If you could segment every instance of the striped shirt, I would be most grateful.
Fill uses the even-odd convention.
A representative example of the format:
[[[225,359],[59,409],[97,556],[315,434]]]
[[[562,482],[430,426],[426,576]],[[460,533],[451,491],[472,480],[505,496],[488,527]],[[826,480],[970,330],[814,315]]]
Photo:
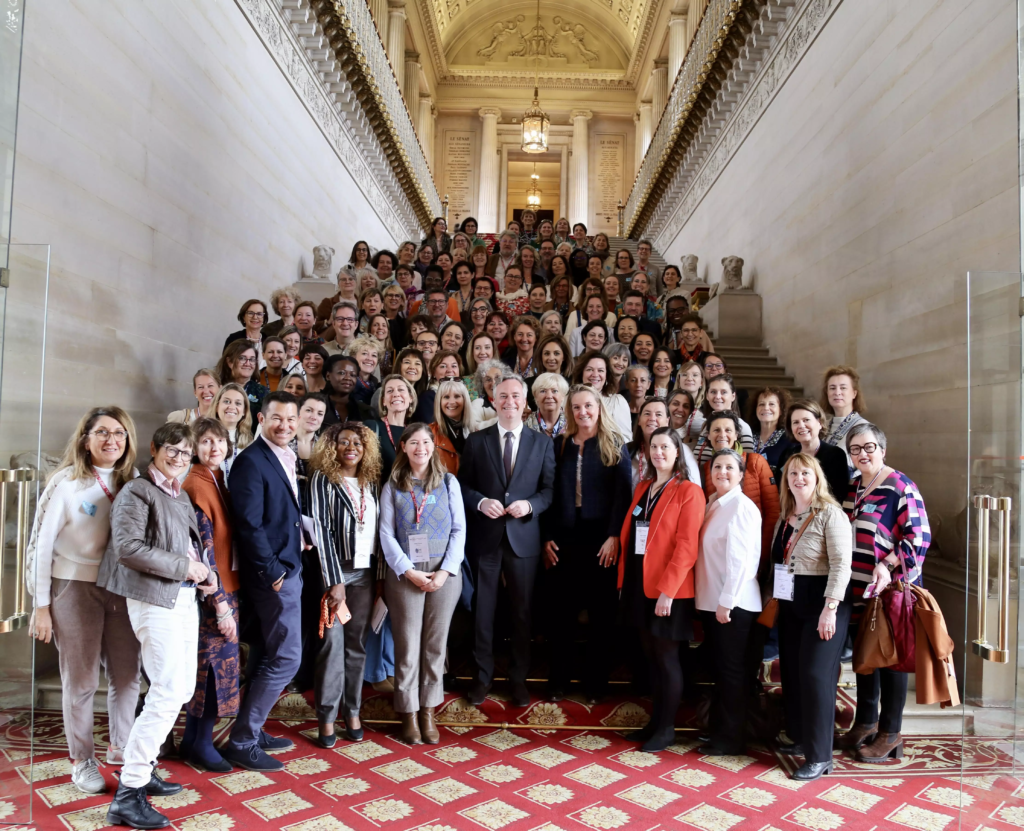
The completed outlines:
[[[899,556],[903,565],[896,568],[892,575],[894,579],[900,577],[905,566],[909,582],[921,586],[924,559],[931,540],[928,520],[923,499],[915,483],[899,471],[894,471],[865,497],[857,492],[861,489],[861,473],[857,470],[851,481],[848,496],[843,506],[853,525],[852,583],[855,607],[864,607],[863,591],[872,581],[872,573],[877,563],[893,552]]]

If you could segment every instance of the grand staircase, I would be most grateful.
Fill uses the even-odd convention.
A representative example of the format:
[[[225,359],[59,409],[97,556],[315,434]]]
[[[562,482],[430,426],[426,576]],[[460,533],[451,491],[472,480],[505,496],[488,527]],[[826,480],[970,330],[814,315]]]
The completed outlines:
[[[756,339],[744,339],[720,340],[715,338],[715,332],[708,332],[716,346],[716,350],[724,359],[738,387],[752,391],[767,386],[774,386],[786,389],[794,398],[803,397],[804,391],[769,352],[768,348]],[[635,259],[638,240],[618,237],[610,237],[610,248],[613,253],[624,248],[630,251]],[[659,252],[653,250],[649,261],[661,271],[667,262]]]

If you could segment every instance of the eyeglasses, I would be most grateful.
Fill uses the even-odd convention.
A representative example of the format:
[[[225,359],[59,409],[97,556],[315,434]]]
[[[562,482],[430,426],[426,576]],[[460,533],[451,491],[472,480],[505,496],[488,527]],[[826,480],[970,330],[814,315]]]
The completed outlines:
[[[348,447],[362,449],[363,445],[360,440],[338,439],[336,443],[337,446],[343,448],[350,448]]]
[[[874,453],[878,448],[877,443],[872,442],[861,445],[851,445],[849,448],[850,456],[860,456],[863,451],[870,455]]]
[[[238,362],[243,365],[255,365],[257,360],[255,356],[251,357],[247,357],[243,356],[238,359]]]
[[[433,299],[428,299],[427,303],[431,305],[444,305],[448,303],[447,298],[431,298]]]
[[[183,449],[172,446],[164,446],[162,448],[165,452],[169,460],[174,460],[180,457],[191,458],[192,453],[192,449],[190,448]]]
[[[265,317],[265,314],[262,312],[254,312],[248,311],[245,313],[247,317],[255,319],[261,319]]]
[[[724,370],[725,366],[724,363],[706,362],[704,366],[705,370],[707,371],[716,369],[720,369]]]
[[[119,444],[124,443],[128,437],[128,433],[123,430],[117,430],[112,432],[106,429],[101,428],[91,432],[90,435],[105,441],[112,437]]]
[[[334,318],[336,323],[353,323],[358,319],[353,316],[338,316]]]

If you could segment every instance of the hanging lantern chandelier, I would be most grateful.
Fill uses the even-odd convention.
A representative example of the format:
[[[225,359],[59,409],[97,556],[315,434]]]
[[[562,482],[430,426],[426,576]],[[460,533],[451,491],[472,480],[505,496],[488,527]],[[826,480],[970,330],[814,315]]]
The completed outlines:
[[[536,172],[536,163],[534,163],[534,169],[531,175],[531,190],[527,197],[527,206],[535,210],[541,207],[541,203],[542,191],[538,189],[539,176]]]
[[[521,149],[527,153],[542,153],[548,150],[548,135],[550,123],[547,114],[539,107],[539,69],[540,51],[537,47],[540,41],[539,34],[541,28],[540,15],[540,0],[537,1],[537,17],[533,40],[533,56],[535,63],[535,86],[532,106],[525,111],[522,120],[522,140]]]

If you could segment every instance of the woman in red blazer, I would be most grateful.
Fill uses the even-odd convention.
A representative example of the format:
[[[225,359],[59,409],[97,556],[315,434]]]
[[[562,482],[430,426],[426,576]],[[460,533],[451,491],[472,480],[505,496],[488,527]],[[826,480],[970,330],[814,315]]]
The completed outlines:
[[[649,453],[653,470],[638,485],[620,535],[621,552],[618,567],[622,609],[626,623],[637,627],[652,672],[653,712],[648,725],[628,737],[632,740],[643,742],[642,751],[657,752],[673,745],[676,710],[682,695],[682,670],[679,659],[679,642],[693,638],[692,623],[694,616],[694,566],[697,560],[699,533],[704,518],[705,498],[699,484],[688,481],[679,438],[669,426],[654,431],[649,441]]]

